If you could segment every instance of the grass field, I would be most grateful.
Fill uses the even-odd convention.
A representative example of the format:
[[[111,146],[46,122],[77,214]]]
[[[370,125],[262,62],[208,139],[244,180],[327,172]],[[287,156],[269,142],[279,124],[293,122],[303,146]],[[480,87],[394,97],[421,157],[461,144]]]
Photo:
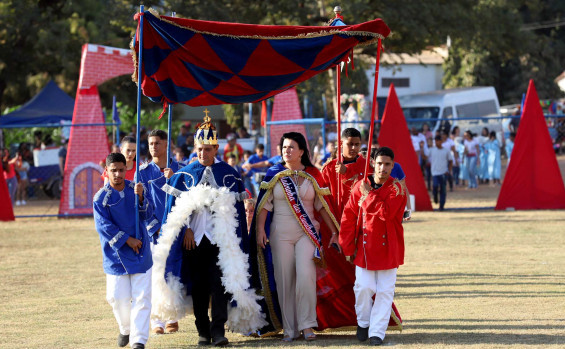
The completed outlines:
[[[415,213],[412,221],[405,225],[406,263],[399,269],[395,301],[404,320],[404,332],[388,332],[385,345],[406,348],[565,348],[565,211],[533,211],[451,210],[443,212]],[[30,219],[0,224],[0,328],[0,348],[114,348],[118,330],[110,307],[105,300],[105,277],[102,271],[100,244],[91,219]],[[356,341],[353,332],[334,331],[321,333],[315,343],[300,341],[283,345],[278,338],[255,339],[233,334],[228,335],[233,347],[356,347],[367,346]],[[479,191],[466,191],[460,188],[449,194],[447,207],[483,207],[495,205],[499,187],[480,186]],[[179,348],[196,347],[197,337],[192,318],[180,320],[180,333],[150,337],[148,348]],[[24,214],[56,213],[58,206],[55,202],[31,202]],[[16,207],[16,215],[23,214],[24,209]],[[562,174],[565,159],[561,158]]]

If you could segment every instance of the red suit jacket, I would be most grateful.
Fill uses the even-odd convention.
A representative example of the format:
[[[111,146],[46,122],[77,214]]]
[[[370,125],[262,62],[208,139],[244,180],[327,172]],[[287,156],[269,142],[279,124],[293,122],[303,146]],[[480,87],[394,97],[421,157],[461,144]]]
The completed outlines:
[[[361,180],[354,186],[342,216],[339,240],[345,256],[353,256],[357,250],[354,265],[370,270],[386,270],[396,268],[404,263],[404,242],[402,220],[407,198],[398,180],[390,177],[380,189],[371,189],[361,204],[361,210],[359,210],[359,203],[362,198]],[[361,215],[357,223],[359,213]]]
[[[338,179],[335,167],[337,160],[337,158],[325,164],[322,170],[322,175],[326,186],[330,189],[332,196],[328,197],[334,210],[337,219],[341,221],[342,213],[349,198],[351,190],[357,181],[362,180],[365,166],[365,158],[358,156],[357,160],[354,163],[346,164],[346,173],[339,176],[342,183],[341,189],[340,202],[338,202]],[[372,168],[369,168],[369,172],[371,172]]]

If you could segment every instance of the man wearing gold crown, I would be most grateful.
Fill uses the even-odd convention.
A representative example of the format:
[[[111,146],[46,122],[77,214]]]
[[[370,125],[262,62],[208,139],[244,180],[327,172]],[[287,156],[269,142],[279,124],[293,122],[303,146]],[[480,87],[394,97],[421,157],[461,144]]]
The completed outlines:
[[[243,201],[247,196],[243,183],[238,173],[226,163],[216,159],[218,148],[216,131],[206,109],[204,122],[198,126],[195,136],[195,144],[198,160],[181,169],[171,177],[169,184],[163,187],[169,195],[166,205],[166,213],[162,226],[162,234],[154,252],[153,308],[151,316],[163,319],[179,319],[193,310],[199,337],[198,345],[212,344],[219,346],[228,344],[224,328],[226,322],[230,330],[246,334],[260,328],[266,324],[258,302],[260,298],[249,285],[248,240]],[[212,320],[208,316],[208,305],[211,296]]]

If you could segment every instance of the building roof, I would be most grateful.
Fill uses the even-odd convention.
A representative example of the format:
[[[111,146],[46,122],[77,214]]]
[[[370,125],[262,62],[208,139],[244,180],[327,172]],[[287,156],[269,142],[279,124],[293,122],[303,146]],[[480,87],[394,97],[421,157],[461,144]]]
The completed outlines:
[[[427,49],[418,54],[396,53],[383,53],[381,57],[381,63],[394,65],[407,64],[430,64],[435,65],[443,64],[448,56],[448,51],[446,47],[435,47],[433,48]]]

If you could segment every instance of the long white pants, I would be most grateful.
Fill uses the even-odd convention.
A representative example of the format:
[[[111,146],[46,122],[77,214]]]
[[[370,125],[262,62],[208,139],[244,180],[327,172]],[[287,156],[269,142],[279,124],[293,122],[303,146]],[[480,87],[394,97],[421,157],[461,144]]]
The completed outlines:
[[[146,344],[149,334],[149,330],[151,307],[151,279],[152,271],[150,268],[147,272],[143,273],[127,275],[107,275],[107,300],[112,307],[116,319],[119,326],[120,333],[123,335],[130,335],[130,344],[139,343]]]
[[[369,337],[375,336],[384,339],[386,330],[389,322],[393,300],[396,280],[397,269],[372,271],[356,266],[356,280],[354,286],[354,291],[356,300],[355,307],[358,325],[364,328],[369,328]],[[371,298],[375,296],[374,302]]]

